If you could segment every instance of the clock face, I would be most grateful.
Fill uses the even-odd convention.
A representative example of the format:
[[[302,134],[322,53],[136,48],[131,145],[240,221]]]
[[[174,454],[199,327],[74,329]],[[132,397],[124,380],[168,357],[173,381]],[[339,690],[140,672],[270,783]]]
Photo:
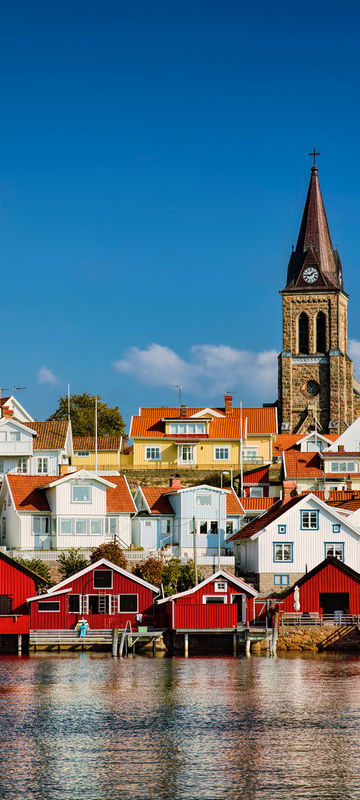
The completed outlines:
[[[318,279],[319,275],[318,270],[314,267],[309,267],[304,270],[303,275],[303,279],[308,283],[313,283]]]

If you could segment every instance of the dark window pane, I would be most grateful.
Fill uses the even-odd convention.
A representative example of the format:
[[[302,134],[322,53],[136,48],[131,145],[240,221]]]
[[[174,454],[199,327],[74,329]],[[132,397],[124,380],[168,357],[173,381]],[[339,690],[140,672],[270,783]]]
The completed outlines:
[[[94,579],[93,584],[94,588],[112,588],[112,570],[105,569],[103,570],[94,570]]]
[[[60,609],[60,602],[58,601],[39,601],[38,606],[38,608],[39,612],[50,611],[54,612],[58,612]]]
[[[127,612],[136,613],[138,608],[138,595],[126,595],[124,594],[119,596],[119,604],[120,612]]]
[[[326,353],[326,317],[323,312],[319,312],[317,316],[316,323],[316,351],[319,353]]]
[[[298,327],[298,333],[299,353],[305,354],[309,354],[309,337],[308,333],[309,327],[309,322],[308,317],[305,313],[301,313],[299,318]]]
[[[0,615],[4,615],[11,614],[12,610],[12,602],[13,604],[12,597],[11,597],[4,595],[0,595]]]
[[[68,609],[69,613],[80,613],[80,595],[69,595],[68,598]]]

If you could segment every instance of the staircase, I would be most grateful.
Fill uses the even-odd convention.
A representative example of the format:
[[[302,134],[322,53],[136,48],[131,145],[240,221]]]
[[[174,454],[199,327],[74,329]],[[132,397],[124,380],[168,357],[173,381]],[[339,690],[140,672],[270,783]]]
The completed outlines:
[[[354,643],[353,639],[358,639],[360,644],[360,633],[358,625],[349,624],[345,624],[338,627],[327,636],[323,641],[318,644],[318,649],[321,651],[331,649],[336,645],[342,644],[343,646],[345,643],[344,639],[348,637],[352,634],[355,634],[355,637],[352,637],[352,642],[349,644],[352,649]],[[334,647],[334,649],[339,649],[335,647]]]

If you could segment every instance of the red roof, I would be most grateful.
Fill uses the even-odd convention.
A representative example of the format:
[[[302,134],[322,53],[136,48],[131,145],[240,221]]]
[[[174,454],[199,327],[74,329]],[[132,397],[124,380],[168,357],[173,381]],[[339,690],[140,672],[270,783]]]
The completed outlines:
[[[291,498],[285,503],[279,498],[268,511],[252,520],[239,531],[235,533],[226,540],[228,541],[234,541],[244,539],[248,539],[256,533],[262,530],[268,525],[274,521],[293,506],[304,499],[301,495]]]
[[[297,442],[306,437],[298,434],[278,434],[273,444],[273,455],[280,455],[284,450],[288,450],[294,448]],[[333,442],[338,438],[339,434],[326,434],[325,438]]]
[[[54,477],[48,476],[13,475],[8,473],[6,477],[8,481],[10,489],[14,502],[16,510],[25,511],[43,511],[50,512],[51,510],[46,497],[46,492],[41,487],[47,486],[52,482],[61,480],[65,476],[58,476]],[[131,493],[123,476],[112,476],[106,479],[117,485],[115,489],[107,487],[107,513],[128,513],[136,511]]]
[[[159,438],[165,436],[165,424],[162,420],[168,418],[174,418],[180,421],[186,421],[201,422],[205,417],[197,417],[193,415],[206,410],[202,408],[186,408],[186,417],[179,418],[179,408],[140,408],[140,415],[133,417],[129,437],[144,437]],[[277,427],[276,407],[256,408],[251,408],[243,408],[242,412],[243,418],[243,427],[245,431],[245,419],[247,419],[247,435],[263,433],[267,434],[276,433]],[[240,439],[240,408],[232,408],[231,415],[225,416],[225,408],[212,409],[224,416],[220,417],[214,416],[209,424],[209,438],[218,439]]]
[[[141,485],[140,487],[152,514],[174,514],[174,511],[167,496],[166,496],[169,492],[169,487],[159,486],[154,487]]]
[[[269,482],[269,466],[264,467],[260,467],[254,470],[249,471],[244,473],[243,478],[243,485],[267,485]]]
[[[97,439],[97,443],[98,451],[110,451],[108,450],[118,451],[120,446],[120,436],[99,436]],[[73,436],[73,444],[74,450],[95,451],[95,436]]]
[[[272,497],[240,497],[240,501],[245,511],[250,510],[265,510],[270,508],[280,498]]]
[[[321,462],[319,453],[309,452],[301,452],[296,449],[292,449],[284,451],[285,474],[287,479],[296,478],[303,478],[324,477],[324,472],[321,466]]]
[[[23,422],[24,425],[36,431],[37,435],[33,440],[33,450],[57,450],[64,449],[68,427],[68,420],[58,420],[54,421],[46,420],[45,421]]]

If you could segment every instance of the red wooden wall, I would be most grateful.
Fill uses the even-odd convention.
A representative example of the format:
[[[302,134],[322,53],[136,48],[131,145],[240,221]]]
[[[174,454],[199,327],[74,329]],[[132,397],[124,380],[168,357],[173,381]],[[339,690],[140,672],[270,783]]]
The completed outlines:
[[[86,595],[99,595],[138,594],[138,612],[126,612],[111,614],[84,614],[84,618],[88,621],[90,629],[111,629],[116,627],[123,628],[128,619],[132,624],[136,624],[136,613],[143,614],[143,625],[151,624],[153,619],[153,604],[154,592],[132,579],[113,571],[113,585],[111,589],[103,589],[99,590],[93,588],[93,570],[79,577],[74,576],[74,580],[62,588],[69,588],[73,594]],[[73,628],[83,615],[76,613],[68,613],[68,603],[67,599],[69,592],[53,596],[53,600],[57,599],[60,603],[60,612],[38,612],[38,601],[32,601],[31,606],[31,616],[30,626],[32,630],[47,629],[45,630],[68,629]],[[108,569],[104,564],[98,568],[95,563],[94,569]]]
[[[327,564],[324,568],[311,577],[299,587],[300,612],[322,612],[320,604],[320,593],[349,593],[349,614],[360,614],[360,582],[333,565]],[[284,598],[284,604],[283,608],[284,612],[294,612],[294,591]]]
[[[231,594],[245,594],[247,599],[247,606],[246,621],[248,622],[253,619],[253,597],[234,583],[227,577],[218,579],[227,582],[227,592],[215,592],[214,587],[215,581],[211,581],[204,586],[200,586],[196,592],[186,594],[159,606],[159,624],[163,627],[167,627],[175,629],[216,629],[237,627],[237,605],[231,602]],[[219,596],[227,594],[227,603],[221,604],[203,604],[203,595]],[[174,612],[172,612],[172,604],[174,604]]]
[[[36,579],[26,574],[16,563],[12,564],[3,558],[0,558],[0,595],[4,595],[12,598],[12,613],[6,616],[0,617],[0,634],[8,634],[27,633],[29,629],[30,620],[28,608],[26,601],[27,597],[33,596],[36,591]]]

